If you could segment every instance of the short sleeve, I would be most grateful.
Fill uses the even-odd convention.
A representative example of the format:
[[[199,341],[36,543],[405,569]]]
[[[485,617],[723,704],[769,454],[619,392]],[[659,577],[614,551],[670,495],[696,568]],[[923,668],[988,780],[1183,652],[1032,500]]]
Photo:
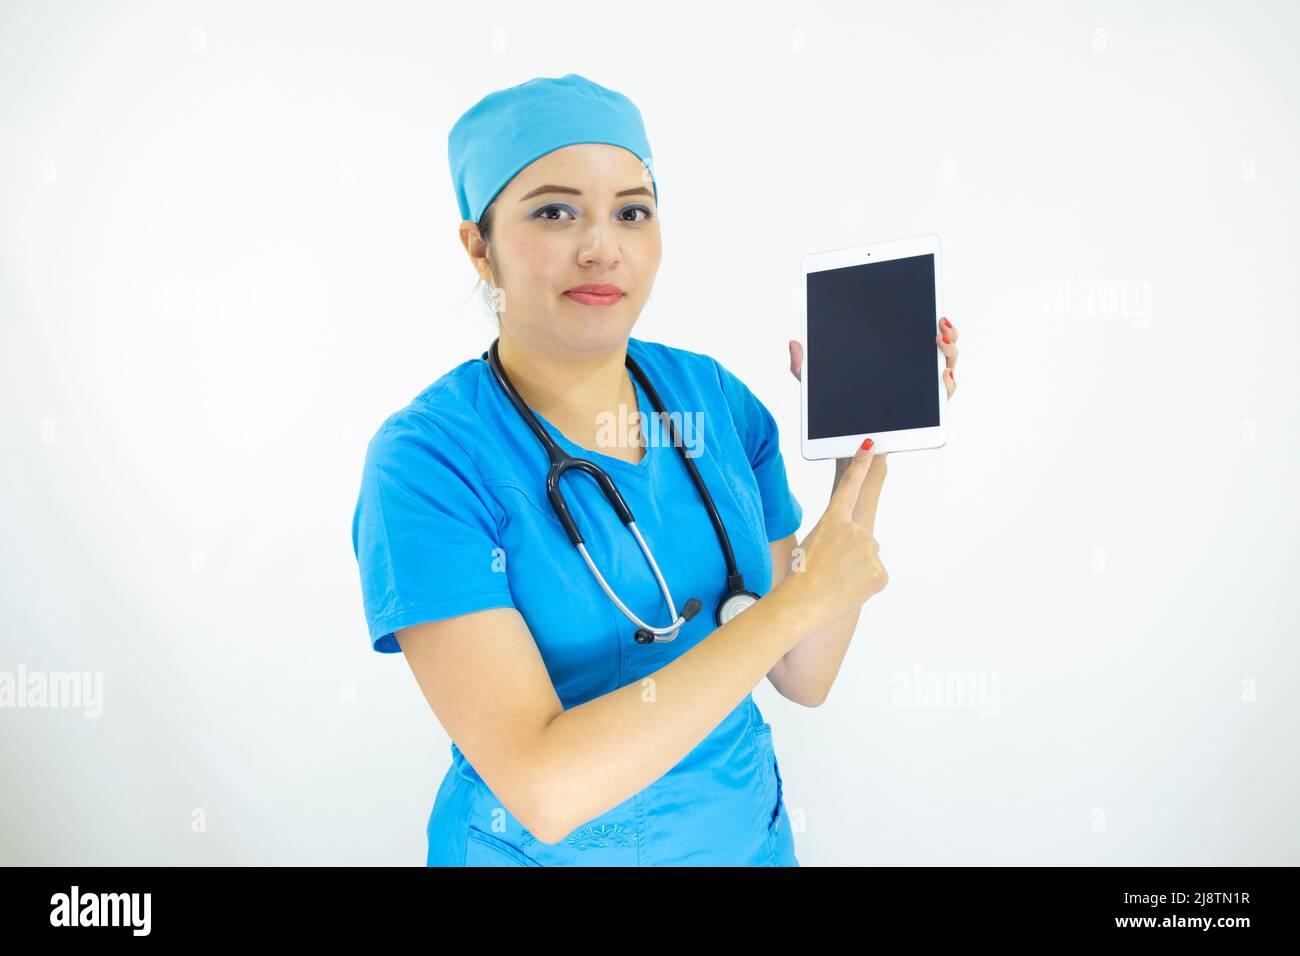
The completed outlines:
[[[777,423],[767,408],[741,380],[714,359],[722,389],[733,414],[737,429],[753,470],[761,496],[768,540],[774,542],[796,532],[802,521],[802,508],[790,489],[783,458],[780,449]]]
[[[430,417],[408,408],[390,417],[368,444],[352,529],[354,552],[359,565],[363,601],[372,648],[381,653],[401,652],[394,633],[404,627],[495,607],[513,607],[492,504],[469,455]]]

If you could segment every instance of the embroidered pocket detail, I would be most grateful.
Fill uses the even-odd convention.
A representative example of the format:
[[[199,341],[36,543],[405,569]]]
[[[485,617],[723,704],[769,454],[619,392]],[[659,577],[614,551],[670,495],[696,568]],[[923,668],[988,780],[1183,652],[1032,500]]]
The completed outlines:
[[[632,828],[618,824],[603,824],[601,825],[590,825],[579,829],[570,834],[564,842],[580,851],[594,848],[629,847],[633,845]]]
[[[582,827],[570,834],[563,842],[579,850],[602,849],[614,847],[634,847],[633,828],[619,824],[601,824]],[[537,840],[526,828],[522,834],[521,845],[525,846]]]
[[[580,850],[595,848],[608,848],[613,846],[628,847],[633,845],[631,828],[617,824],[605,824],[597,826],[587,826],[575,831],[566,838],[566,843]]]

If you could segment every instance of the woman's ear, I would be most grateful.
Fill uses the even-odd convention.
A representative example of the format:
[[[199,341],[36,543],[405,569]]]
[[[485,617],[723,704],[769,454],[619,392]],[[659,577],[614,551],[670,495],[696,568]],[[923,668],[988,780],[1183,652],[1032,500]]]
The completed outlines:
[[[475,270],[484,281],[491,281],[491,271],[488,265],[488,247],[481,235],[478,225],[472,221],[466,220],[461,223],[458,232],[459,238],[468,255]]]

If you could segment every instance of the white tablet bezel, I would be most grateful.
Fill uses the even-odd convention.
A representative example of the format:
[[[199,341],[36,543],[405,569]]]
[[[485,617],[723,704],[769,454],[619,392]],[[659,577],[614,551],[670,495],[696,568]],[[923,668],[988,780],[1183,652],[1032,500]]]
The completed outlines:
[[[926,254],[934,254],[935,303],[934,332],[939,333],[939,319],[943,314],[941,280],[941,247],[938,235],[931,234],[809,254],[801,258],[802,280],[802,341],[804,352],[801,376],[801,453],[806,460],[852,457],[868,434],[873,438],[875,453],[883,453],[938,448],[946,444],[948,437],[947,393],[942,378],[946,365],[945,357],[936,344],[935,386],[938,391],[940,420],[937,426],[810,439],[808,435],[808,387],[817,359],[809,347],[808,328],[808,275],[817,272]]]

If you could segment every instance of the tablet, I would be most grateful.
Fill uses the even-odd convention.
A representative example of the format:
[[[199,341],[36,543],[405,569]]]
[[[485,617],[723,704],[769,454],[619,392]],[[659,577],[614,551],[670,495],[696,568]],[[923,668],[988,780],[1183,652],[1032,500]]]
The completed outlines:
[[[940,245],[937,234],[808,254],[801,259],[805,292],[803,323],[804,356],[801,377],[802,456],[809,460],[852,457],[865,437],[872,437],[877,454],[942,447],[947,441],[946,391],[942,377],[947,362],[936,343],[942,311]]]

